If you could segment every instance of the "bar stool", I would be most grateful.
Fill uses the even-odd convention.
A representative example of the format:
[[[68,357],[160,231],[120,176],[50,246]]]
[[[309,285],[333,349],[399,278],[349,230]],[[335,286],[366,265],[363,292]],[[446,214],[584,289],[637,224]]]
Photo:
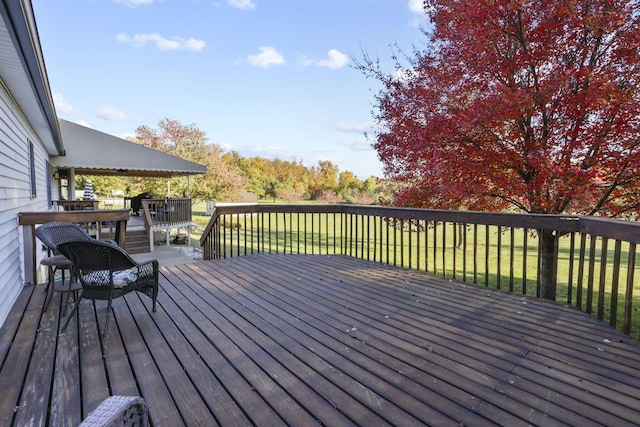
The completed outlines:
[[[72,262],[62,255],[53,255],[44,258],[41,262],[41,265],[46,266],[48,271],[45,305],[43,310],[47,311],[53,296],[53,292],[57,292],[66,293],[66,299],[63,314],[65,317],[68,311],[69,301],[71,294],[81,289],[81,285],[73,281]],[[61,271],[62,279],[60,284],[56,287],[55,280],[55,275],[57,271]],[[65,274],[66,270],[69,270],[69,280],[67,285],[65,287]]]
[[[65,222],[52,222],[43,224],[36,228],[35,233],[48,250],[48,256],[41,261],[41,265],[46,266],[48,271],[47,288],[47,295],[45,301],[45,312],[48,308],[53,296],[53,292],[61,292],[66,293],[66,300],[63,313],[66,316],[68,309],[70,295],[81,289],[81,285],[74,280],[73,269],[71,261],[57,252],[57,245],[71,241],[77,241],[92,240],[88,233],[76,224]],[[62,275],[62,282],[56,286],[55,275],[58,270]],[[69,279],[65,287],[65,271],[69,269]]]

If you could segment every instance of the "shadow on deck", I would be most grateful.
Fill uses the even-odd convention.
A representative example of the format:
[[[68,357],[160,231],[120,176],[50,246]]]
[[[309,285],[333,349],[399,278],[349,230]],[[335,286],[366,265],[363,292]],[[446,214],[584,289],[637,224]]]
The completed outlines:
[[[107,303],[84,302],[66,333],[58,335],[60,304],[43,314],[44,286],[26,286],[0,333],[0,425],[75,425],[109,395],[141,395],[147,400],[152,425],[298,425],[503,425],[640,425],[640,344],[579,310],[558,304],[440,279],[423,273],[340,256],[264,254],[162,267],[158,312],[150,314],[150,299],[132,294],[114,301],[114,321],[105,340],[100,333]]]

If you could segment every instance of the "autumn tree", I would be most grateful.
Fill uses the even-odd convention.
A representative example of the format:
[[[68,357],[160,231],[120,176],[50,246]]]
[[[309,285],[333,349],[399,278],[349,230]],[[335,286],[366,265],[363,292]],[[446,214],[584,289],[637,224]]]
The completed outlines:
[[[362,188],[362,182],[353,172],[349,171],[343,171],[339,173],[338,180],[338,191],[340,192],[357,189],[358,190]]]
[[[165,118],[159,121],[157,130],[146,126],[141,126],[136,129],[135,142],[175,156],[201,164],[207,167],[207,174],[194,176],[187,179],[186,177],[172,178],[171,183],[171,191],[184,197],[189,196],[195,201],[201,201],[227,198],[244,188],[246,182],[233,163],[227,161],[224,157],[222,148],[218,145],[209,143],[205,132],[199,129],[194,124],[184,125],[178,121]],[[156,180],[155,184],[148,185],[157,189],[161,185],[166,185],[166,180]]]
[[[312,199],[316,198],[322,194],[327,190],[335,191],[337,189],[339,169],[338,166],[327,160],[318,161],[318,165],[311,168],[311,172],[312,174],[309,185],[309,192]]]
[[[395,55],[395,70],[386,73],[378,61],[365,55],[359,66],[362,71],[383,83],[376,100],[375,118],[380,125],[373,142],[389,178],[400,185],[394,201],[400,205],[431,208],[487,210],[512,210],[540,214],[564,213],[611,216],[633,215],[640,212],[640,148],[639,119],[640,77],[639,26],[640,8],[637,1],[609,0],[425,0],[425,10],[430,22],[423,30],[428,43],[408,54]],[[543,297],[554,298],[553,255],[558,236],[552,232],[537,231],[542,245],[540,277]]]

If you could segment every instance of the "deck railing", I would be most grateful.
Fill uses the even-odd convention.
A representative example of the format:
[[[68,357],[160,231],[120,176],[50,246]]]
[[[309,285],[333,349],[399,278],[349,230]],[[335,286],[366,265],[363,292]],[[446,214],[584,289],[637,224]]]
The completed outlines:
[[[179,224],[190,223],[192,219],[192,210],[191,199],[187,198],[168,198],[166,199],[145,199],[141,200],[144,213],[145,223],[148,227],[158,226],[159,227],[171,227]]]
[[[190,226],[192,222],[192,206],[190,198],[168,198],[166,199],[142,199],[142,204],[145,229],[149,239],[150,250],[153,251],[154,245],[154,231],[164,231],[166,235],[167,246],[170,241],[170,233],[172,229],[177,229],[186,228],[190,237]]]
[[[25,283],[33,283],[37,278],[36,270],[37,266],[37,248],[35,230],[36,226],[51,222],[67,222],[79,224],[85,228],[90,234],[97,238],[110,238],[116,241],[120,246],[124,245],[127,221],[130,217],[130,211],[124,210],[76,210],[56,212],[23,212],[18,214],[18,224],[24,227],[25,251]]]
[[[575,306],[635,337],[640,337],[640,281],[636,261],[636,246],[640,241],[640,223],[581,216],[535,215],[413,209],[343,205],[248,205],[216,207],[200,241],[206,259],[223,258],[262,252],[303,254],[343,254],[387,264],[426,271],[443,277],[506,290],[528,296],[540,296],[541,245],[536,230],[551,230],[555,235],[554,285],[556,301]]]
[[[57,206],[62,207],[64,211],[94,210],[98,209],[99,202],[96,200],[59,200],[52,202]]]

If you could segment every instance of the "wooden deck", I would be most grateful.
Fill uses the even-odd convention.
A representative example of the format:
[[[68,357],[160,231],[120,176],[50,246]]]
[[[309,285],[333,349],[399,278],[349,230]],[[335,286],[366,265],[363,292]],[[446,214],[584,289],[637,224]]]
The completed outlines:
[[[0,333],[0,426],[74,426],[110,394],[141,395],[147,400],[152,426],[241,425],[277,426],[410,425],[600,425],[619,426],[640,424],[640,344],[574,308],[444,280],[421,273],[341,256],[263,254],[163,268],[158,312],[151,314],[149,298],[131,294],[114,302],[114,315],[106,340],[100,335],[107,303],[82,303],[77,323],[74,319],[66,333],[58,335],[60,304],[43,314],[44,286],[26,287]]]

